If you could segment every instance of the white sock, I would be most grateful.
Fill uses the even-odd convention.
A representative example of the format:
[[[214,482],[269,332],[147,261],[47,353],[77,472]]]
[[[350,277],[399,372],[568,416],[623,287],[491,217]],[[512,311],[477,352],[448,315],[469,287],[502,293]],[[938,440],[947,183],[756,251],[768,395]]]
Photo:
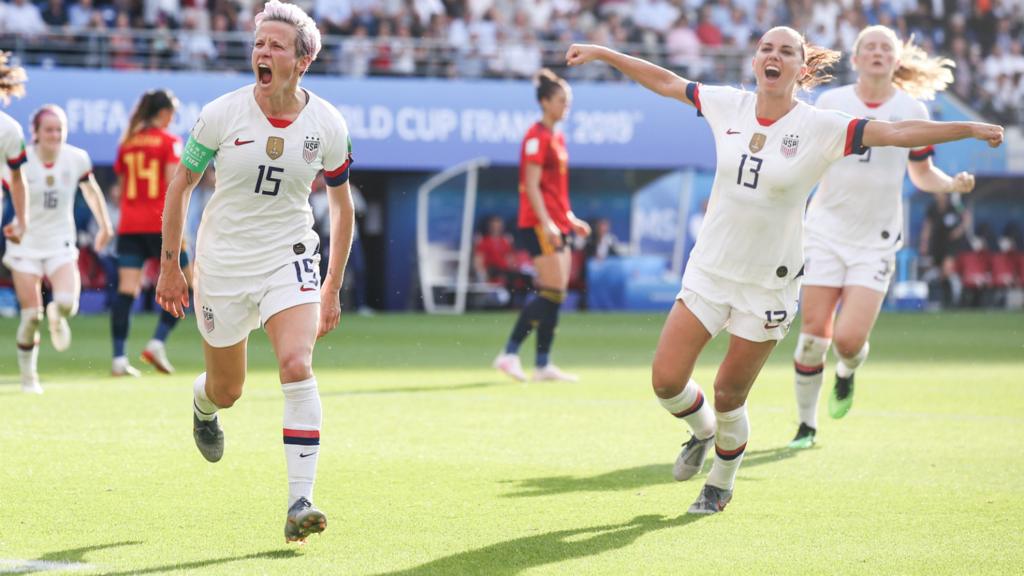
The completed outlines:
[[[700,387],[694,380],[690,379],[682,392],[673,398],[665,399],[659,398],[660,404],[674,416],[683,420],[689,425],[693,433],[697,438],[703,440],[715,434],[715,417],[712,409],[705,399]]]
[[[195,379],[193,387],[194,393],[194,412],[198,419],[205,421],[209,421],[214,419],[218,408],[208,397],[206,391],[206,383],[207,375],[205,371]]]
[[[78,303],[78,299],[74,292],[55,292],[53,295],[53,301],[56,302],[58,310],[65,319],[77,315]]]
[[[289,482],[289,507],[302,496],[311,502],[319,451],[322,416],[321,404],[315,376],[303,381],[281,384],[284,397],[283,437]]]
[[[865,342],[864,346],[857,354],[852,357],[844,357],[836,350],[838,361],[836,367],[836,375],[842,378],[848,378],[854,374],[855,370],[861,366],[865,362],[869,352],[869,343]]]
[[[21,312],[21,320],[16,333],[17,356],[20,373],[24,377],[33,378],[37,377],[37,370],[39,345],[39,326],[43,317],[43,308],[23,308]]]
[[[823,380],[824,364],[828,349],[831,343],[831,339],[818,337],[810,334],[800,333],[794,356],[795,382],[795,394],[797,402],[800,422],[817,429],[817,407]]]
[[[715,411],[717,422],[715,445],[716,456],[706,483],[721,489],[732,490],[737,472],[740,466],[749,436],[749,423],[745,405],[728,412],[721,412]]]

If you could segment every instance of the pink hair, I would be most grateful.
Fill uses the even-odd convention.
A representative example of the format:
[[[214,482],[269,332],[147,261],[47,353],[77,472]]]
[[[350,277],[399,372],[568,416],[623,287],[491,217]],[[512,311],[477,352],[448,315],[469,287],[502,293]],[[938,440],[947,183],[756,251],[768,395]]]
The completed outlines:
[[[321,34],[314,20],[295,4],[283,3],[278,0],[271,0],[264,5],[263,10],[255,16],[255,24],[257,28],[262,22],[273,21],[283,22],[293,26],[296,30],[296,52],[299,57],[310,55],[314,61],[322,48]]]

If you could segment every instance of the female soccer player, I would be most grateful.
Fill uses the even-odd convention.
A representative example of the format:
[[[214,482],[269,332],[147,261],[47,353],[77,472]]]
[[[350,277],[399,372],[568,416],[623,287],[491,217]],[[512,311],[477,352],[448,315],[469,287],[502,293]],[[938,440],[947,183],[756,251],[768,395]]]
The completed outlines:
[[[829,168],[809,206],[805,220],[805,249],[806,267],[802,293],[802,325],[794,356],[795,388],[800,424],[791,448],[808,448],[814,444],[817,425],[817,407],[826,354],[832,342],[838,359],[834,389],[829,399],[830,416],[841,419],[849,410],[853,400],[854,371],[865,361],[869,350],[868,337],[880,311],[895,265],[895,253],[903,246],[902,186],[906,172],[917,188],[938,193],[960,193],[972,191],[975,177],[963,171],[952,178],[931,163],[932,147],[907,150],[887,146],[871,150],[858,158],[844,158]],[[815,105],[820,108],[837,110],[856,116],[892,121],[903,119],[929,119],[926,107],[915,98],[931,99],[953,81],[949,59],[933,58],[911,42],[901,43],[890,28],[873,25],[861,31],[853,46],[852,63],[859,76],[856,83],[823,93]]]
[[[189,196],[211,159],[216,158],[216,189],[205,209],[197,238],[196,275],[197,322],[204,341],[206,369],[194,382],[194,439],[203,457],[214,463],[223,456],[224,440],[216,411],[231,407],[242,395],[246,372],[246,350],[249,331],[261,326],[266,330],[278,362],[284,401],[283,438],[290,485],[285,531],[286,541],[302,541],[326,528],[326,516],[311,504],[319,446],[322,407],[311,364],[315,340],[337,327],[340,317],[339,294],[353,233],[354,210],[348,182],[351,146],[346,122],[332,105],[298,85],[322,47],[316,23],[295,5],[271,0],[255,18],[254,46],[250,61],[257,81],[206,104],[192,130],[181,164],[168,189],[163,235],[163,257],[156,298],[164,309],[181,318],[188,303],[188,289],[177,259]],[[329,266],[321,288],[318,270],[320,248],[308,199],[311,183],[321,170],[325,172],[331,225]]]
[[[578,376],[563,372],[550,361],[550,353],[558,321],[559,309],[566,296],[572,255],[567,245],[568,233],[574,232],[585,237],[591,233],[589,225],[575,216],[570,207],[568,187],[568,157],[563,133],[555,129],[568,113],[571,101],[569,84],[549,70],[543,69],[535,76],[536,94],[543,117],[528,130],[521,146],[519,196],[518,243],[532,255],[536,274],[534,284],[535,296],[523,307],[504,349],[493,362],[493,366],[516,380],[526,381],[518,354],[519,347],[536,324],[537,330],[534,380],[577,381]]]
[[[161,230],[165,191],[181,155],[181,140],[167,130],[179,102],[169,90],[157,89],[144,93],[134,109],[119,148],[114,167],[119,179],[121,195],[117,248],[118,256],[118,293],[111,310],[111,331],[113,343],[113,358],[111,371],[114,376],[139,376],[140,372],[129,363],[125,349],[130,327],[131,308],[139,293],[145,261],[160,256]],[[165,311],[161,314],[154,334],[140,357],[160,372],[169,374],[174,370],[166,355],[165,340],[177,322],[177,318]],[[182,249],[180,258],[183,269],[191,277],[187,255]]]
[[[830,78],[821,71],[838,60],[838,53],[807,45],[801,35],[787,26],[767,31],[761,38],[751,63],[757,82],[756,92],[697,84],[650,63],[595,45],[573,45],[566,54],[568,65],[579,65],[595,60],[604,61],[652,91],[694,106],[707,119],[716,142],[717,168],[708,211],[684,275],[681,290],[664,326],[653,361],[653,389],[667,411],[691,425],[694,435],[684,446],[673,470],[676,480],[687,480],[700,470],[708,447],[714,442],[716,457],[705,486],[688,511],[699,514],[719,513],[731,499],[735,477],[750,434],[745,404],[749,390],[777,341],[784,337],[795,311],[802,266],[802,212],[808,194],[831,164],[845,156],[881,146],[920,147],[973,136],[998,146],[1004,134],[1000,126],[965,122],[943,123],[915,120],[895,122],[860,120],[835,111],[820,110],[796,99],[796,89],[810,87]],[[697,383],[690,378],[701,349],[724,327],[731,333],[729,348],[716,376],[714,413],[709,408]]]
[[[17,333],[18,359],[24,392],[42,393],[37,371],[39,328],[43,315],[41,284],[44,276],[48,277],[54,298],[45,308],[52,344],[57,351],[64,351],[70,346],[71,334],[67,319],[77,312],[80,287],[74,206],[76,190],[80,188],[87,203],[100,226],[93,245],[96,251],[102,250],[111,239],[113,232],[102,192],[92,173],[92,162],[87,152],[79,148],[66,144],[67,122],[65,112],[57,105],[45,105],[35,112],[31,118],[33,145],[27,151],[27,160],[22,169],[31,191],[28,206],[32,227],[22,237],[20,243],[9,245],[3,261],[12,272],[15,288],[22,313],[22,321]]]
[[[18,122],[0,110],[0,154],[6,162],[10,175],[10,183],[5,179],[0,184],[0,220],[2,220],[3,202],[3,195],[10,191],[15,214],[11,222],[3,227],[3,233],[7,240],[7,249],[20,242],[27,229],[28,216],[27,211],[27,192],[21,167],[26,159],[25,146],[22,128]],[[7,65],[8,53],[0,51],[0,98],[6,106],[12,97],[21,97],[25,94],[24,83],[27,78],[24,70],[20,67]],[[36,341],[35,331],[41,320],[39,316],[40,310],[27,311],[23,309],[16,340],[20,358],[24,351],[35,349]],[[41,392],[37,379],[27,382],[23,380],[22,385],[23,391],[33,393]]]

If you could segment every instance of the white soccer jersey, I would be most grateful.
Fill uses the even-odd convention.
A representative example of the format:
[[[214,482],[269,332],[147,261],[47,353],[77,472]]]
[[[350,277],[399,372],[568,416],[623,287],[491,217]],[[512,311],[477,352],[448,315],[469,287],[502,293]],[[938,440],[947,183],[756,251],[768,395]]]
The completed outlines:
[[[30,225],[20,244],[9,246],[13,254],[22,257],[41,258],[62,252],[76,245],[76,230],[74,218],[74,203],[79,184],[92,173],[92,162],[86,151],[64,143],[53,165],[47,165],[42,162],[32,146],[26,150],[27,161],[22,167],[28,193],[28,209]]]
[[[875,147],[862,156],[842,159],[829,168],[808,208],[805,223],[808,231],[851,246],[875,249],[899,249],[902,245],[902,188],[909,160],[924,160],[934,152],[931,146],[910,151],[896,147]],[[915,119],[927,120],[929,116],[925,106],[904,92],[897,90],[894,96],[880,105],[869,105],[860,100],[851,84],[822,94],[815,105],[819,108],[837,110],[859,117],[892,121]]]
[[[10,116],[0,110],[0,154],[6,162],[7,168],[18,168],[24,163],[25,159],[24,133],[20,124]],[[4,176],[6,181],[7,173],[5,169]]]
[[[821,110],[800,101],[783,117],[771,123],[756,118],[756,94],[727,87],[704,86],[691,82],[686,93],[710,124],[716,145],[717,169],[707,213],[689,263],[708,273],[737,282],[777,289],[784,287],[799,276],[802,266],[802,218],[807,197],[829,165],[846,155],[862,152],[863,128],[867,121],[838,112]]]
[[[254,98],[254,85],[249,85],[218,98],[204,107],[190,136],[194,141],[215,152],[216,182],[215,190],[204,211],[198,233],[196,255],[197,263],[205,273],[220,276],[257,276],[271,273],[305,250],[299,243],[314,246],[318,236],[312,230],[313,218],[308,199],[314,178],[323,169],[329,183],[347,174],[350,157],[349,134],[345,121],[335,107],[307,91],[309,101],[296,119],[290,123],[267,119]]]

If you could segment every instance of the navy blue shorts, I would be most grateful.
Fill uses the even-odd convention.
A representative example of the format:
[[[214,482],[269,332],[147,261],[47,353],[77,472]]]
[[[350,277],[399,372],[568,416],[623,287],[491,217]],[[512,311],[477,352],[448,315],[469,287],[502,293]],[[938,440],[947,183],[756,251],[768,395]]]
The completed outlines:
[[[117,238],[118,268],[142,268],[146,260],[153,258],[160,258],[162,243],[161,234],[155,233],[138,233],[134,234],[122,234]],[[188,265],[189,259],[183,243],[179,258],[179,264],[183,268]]]

